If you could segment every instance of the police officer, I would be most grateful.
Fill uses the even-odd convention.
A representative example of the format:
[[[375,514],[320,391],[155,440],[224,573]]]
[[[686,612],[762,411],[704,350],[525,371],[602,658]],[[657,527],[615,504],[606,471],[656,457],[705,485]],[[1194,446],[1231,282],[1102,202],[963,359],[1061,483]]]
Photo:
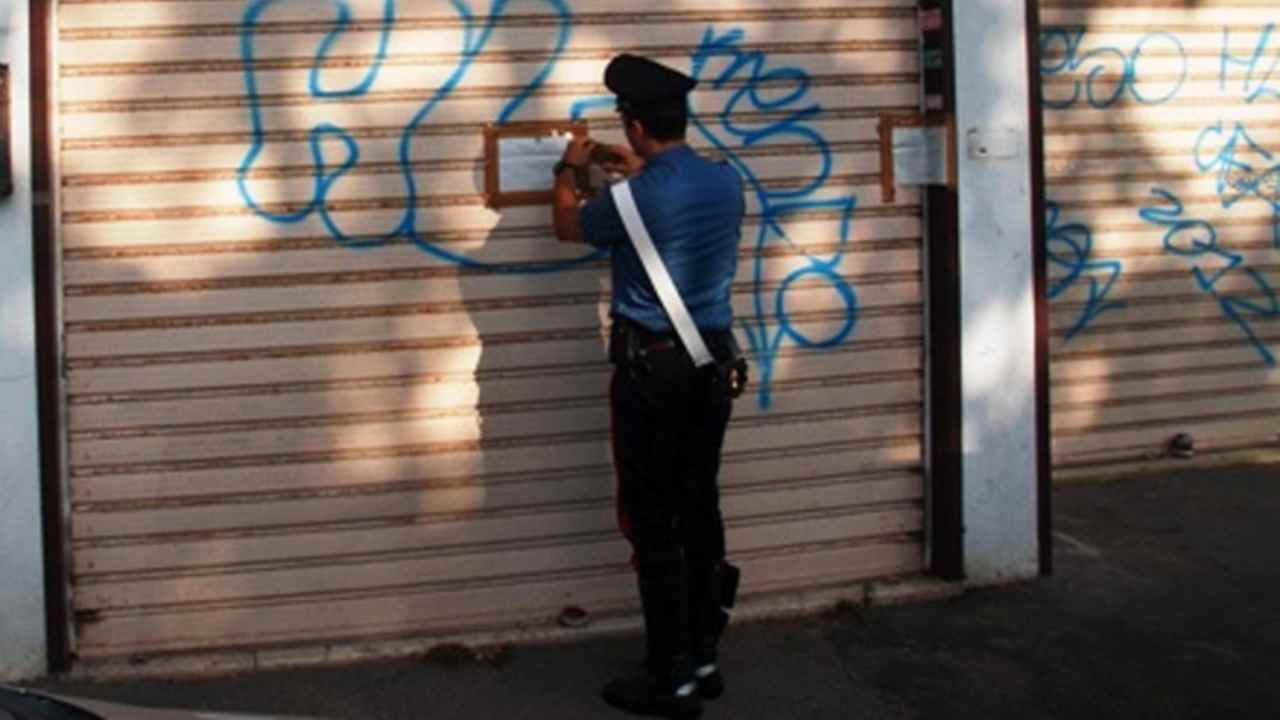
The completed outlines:
[[[594,159],[610,171],[627,175],[637,207],[670,275],[712,353],[720,361],[733,352],[731,294],[744,211],[743,181],[732,167],[704,159],[686,144],[687,95],[697,83],[688,76],[639,56],[621,55],[609,62],[603,81],[615,95],[629,146],[602,146],[587,138],[572,140],[556,170],[553,218],[557,237],[563,242],[583,242],[612,251],[611,359],[616,365],[611,391],[614,460],[617,474],[619,523],[633,549],[646,632],[646,657],[642,673],[609,683],[602,694],[611,705],[630,712],[668,717],[697,717],[704,699],[718,697],[723,691],[716,650],[736,583],[736,569],[725,562],[725,539],[717,479],[721,449],[733,402],[711,373],[696,369],[673,327],[630,240],[610,192],[582,203],[574,177]]]

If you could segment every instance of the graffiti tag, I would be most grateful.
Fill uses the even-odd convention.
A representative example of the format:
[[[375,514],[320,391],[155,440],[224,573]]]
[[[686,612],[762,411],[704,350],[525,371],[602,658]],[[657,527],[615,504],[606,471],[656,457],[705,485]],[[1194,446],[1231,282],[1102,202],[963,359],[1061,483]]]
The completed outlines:
[[[1085,305],[1076,321],[1065,333],[1065,338],[1069,340],[1084,330],[1103,313],[1125,307],[1126,302],[1107,299],[1123,270],[1121,263],[1115,260],[1101,261],[1092,259],[1093,249],[1093,235],[1089,227],[1081,223],[1061,223],[1061,209],[1055,202],[1046,201],[1047,255],[1049,262],[1065,270],[1065,274],[1050,285],[1047,296],[1051,300],[1056,299],[1083,280],[1087,282],[1088,296]]]
[[[1185,83],[1189,69],[1186,51],[1179,38],[1161,31],[1145,35],[1128,51],[1112,46],[1098,46],[1086,51],[1082,48],[1087,29],[1063,27],[1048,30],[1041,35],[1040,46],[1042,57],[1061,59],[1041,61],[1041,74],[1046,77],[1061,75],[1075,76],[1084,71],[1084,78],[1075,77],[1069,98],[1044,98],[1045,106],[1058,110],[1074,107],[1083,98],[1091,108],[1104,109],[1113,106],[1127,94],[1136,102],[1149,105],[1165,103],[1175,97]],[[1180,68],[1173,81],[1153,78],[1142,72],[1142,63],[1145,54],[1159,48],[1179,59]],[[1155,85],[1157,89],[1147,89],[1149,85]],[[1160,89],[1162,83],[1168,86]]]
[[[1191,273],[1198,288],[1218,301],[1223,315],[1238,326],[1268,366],[1275,367],[1277,358],[1254,329],[1251,320],[1273,321],[1280,316],[1280,300],[1266,278],[1255,269],[1244,265],[1244,257],[1221,246],[1216,228],[1206,220],[1183,218],[1184,208],[1180,199],[1165,189],[1153,188],[1152,193],[1167,205],[1141,208],[1139,216],[1147,222],[1167,229],[1162,241],[1167,252],[1192,261]],[[1227,294],[1219,289],[1219,282],[1233,274],[1237,278],[1243,275],[1266,302],[1260,304],[1235,293]],[[1215,272],[1212,267],[1215,261],[1223,264]]]

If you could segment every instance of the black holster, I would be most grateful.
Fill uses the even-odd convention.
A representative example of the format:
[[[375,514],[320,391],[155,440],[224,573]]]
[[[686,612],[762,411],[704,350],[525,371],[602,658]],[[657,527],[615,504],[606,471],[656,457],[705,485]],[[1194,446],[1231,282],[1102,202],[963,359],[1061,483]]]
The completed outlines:
[[[722,393],[731,399],[735,399],[743,393],[748,381],[748,365],[744,356],[736,355],[724,360],[716,359],[707,369],[713,373],[711,383],[714,391]],[[733,345],[736,352],[737,349],[736,341]]]

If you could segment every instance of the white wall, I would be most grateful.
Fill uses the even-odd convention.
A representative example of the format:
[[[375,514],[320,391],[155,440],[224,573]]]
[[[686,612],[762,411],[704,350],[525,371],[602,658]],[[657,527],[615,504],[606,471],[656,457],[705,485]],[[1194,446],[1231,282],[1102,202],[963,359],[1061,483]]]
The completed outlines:
[[[0,0],[0,62],[10,66],[12,147],[17,191],[14,196],[0,200],[0,333],[0,572],[0,679],[28,679],[45,673],[46,657],[36,379],[35,364],[31,174],[29,112],[29,48],[27,0]]]
[[[1035,400],[1032,189],[1029,155],[1029,99],[1025,7],[1014,0],[965,0],[956,3],[954,22],[956,53],[962,339],[964,563],[970,583],[985,584],[1032,576],[1039,572],[1038,559]]]

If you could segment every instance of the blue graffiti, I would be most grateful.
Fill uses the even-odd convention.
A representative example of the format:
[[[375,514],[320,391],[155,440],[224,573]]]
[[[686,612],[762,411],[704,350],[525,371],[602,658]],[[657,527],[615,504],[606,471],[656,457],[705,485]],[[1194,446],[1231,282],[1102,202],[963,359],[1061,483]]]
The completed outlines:
[[[1280,67],[1280,42],[1276,43],[1268,64],[1267,52],[1272,49],[1271,42],[1276,23],[1272,22],[1265,25],[1251,55],[1246,58],[1233,55],[1230,50],[1230,29],[1224,26],[1220,66],[1220,89],[1226,92],[1229,66],[1234,65],[1246,69],[1241,91],[1250,104],[1264,96],[1280,98],[1280,88],[1272,84],[1273,78],[1277,78],[1277,71]]]
[[[1139,214],[1144,221],[1167,229],[1163,241],[1166,251],[1174,255],[1195,260],[1191,272],[1199,289],[1217,300],[1224,316],[1236,324],[1246,336],[1268,366],[1276,367],[1276,357],[1253,328],[1249,316],[1263,320],[1274,320],[1280,317],[1280,300],[1266,278],[1254,268],[1244,266],[1245,258],[1219,245],[1217,229],[1210,223],[1200,219],[1182,219],[1184,209],[1181,200],[1165,189],[1153,188],[1151,192],[1169,207],[1148,207],[1140,209]],[[1234,294],[1224,294],[1218,290],[1218,283],[1232,271],[1243,273],[1266,300],[1266,304],[1260,304]],[[1226,261],[1226,265],[1210,276],[1206,260]]]
[[[700,78],[712,57],[728,59],[727,67],[709,83],[716,90],[739,80],[743,84],[719,110],[714,129],[695,117],[692,123],[742,174],[760,204],[762,217],[754,265],[754,318],[742,322],[760,370],[759,404],[769,408],[774,363],[784,342],[804,348],[830,348],[847,340],[858,324],[858,297],[852,286],[840,275],[839,267],[851,237],[856,197],[818,197],[832,173],[832,154],[828,142],[807,122],[820,114],[821,106],[805,101],[811,77],[798,67],[766,68],[765,54],[739,48],[746,33],[737,29],[719,35],[709,27],[693,55],[693,75]],[[317,216],[337,244],[356,249],[375,247],[402,237],[436,258],[470,268],[502,273],[552,273],[603,257],[601,250],[563,262],[508,264],[483,263],[433,244],[417,230],[418,182],[412,171],[411,141],[435,109],[458,88],[472,63],[485,49],[510,1],[496,0],[485,18],[479,19],[463,0],[450,0],[464,25],[460,60],[445,82],[428,97],[404,128],[399,145],[398,164],[405,188],[405,210],[398,223],[382,234],[355,236],[342,229],[329,206],[333,188],[362,161],[357,137],[336,123],[318,122],[307,134],[312,166],[311,198],[297,207],[269,207],[258,202],[248,181],[268,142],[258,82],[255,42],[262,18],[271,7],[287,0],[254,0],[244,12],[240,44],[251,126],[251,143],[237,171],[237,187],[248,208],[271,223],[292,224]],[[838,248],[827,258],[802,252],[806,263],[783,278],[767,302],[763,251],[770,240],[782,240],[798,250],[783,224],[798,213],[826,210],[839,214]],[[353,22],[348,0],[328,0],[333,22],[317,48],[309,79],[311,97],[321,101],[337,101],[367,95],[375,85],[397,20],[394,0],[384,0],[378,48],[362,78],[348,87],[327,88],[322,72],[331,51]],[[781,139],[808,145],[821,166],[813,178],[798,189],[769,190],[734,148],[750,148]],[[835,331],[824,337],[811,337],[793,323],[785,303],[790,290],[815,281],[830,285],[842,307],[842,319]],[[564,0],[539,0],[554,9],[558,27],[549,60],[527,85],[506,102],[495,121],[507,123],[546,81],[569,41],[572,18]],[[785,119],[754,129],[736,125],[732,116],[743,109],[785,114]],[[612,95],[578,99],[569,109],[572,120],[614,103]]]
[[[1255,141],[1242,123],[1236,122],[1229,137],[1221,121],[1216,125],[1205,128],[1197,138],[1194,150],[1195,161],[1200,172],[1217,172],[1217,190],[1224,208],[1231,209],[1242,199],[1252,196],[1262,199],[1272,208],[1273,245],[1280,249],[1280,159]],[[1206,145],[1211,139],[1219,142],[1216,153],[1206,153]]]
[[[560,271],[604,256],[599,250],[568,261],[508,264],[482,262],[447,250],[425,238],[418,230],[419,183],[412,170],[412,142],[418,130],[437,107],[456,90],[474,61],[483,53],[510,4],[509,0],[495,0],[485,18],[479,19],[464,0],[451,0],[451,4],[464,23],[460,61],[446,80],[417,111],[402,132],[398,150],[398,162],[405,187],[405,209],[398,223],[382,234],[355,236],[342,229],[329,207],[329,197],[336,184],[361,162],[359,140],[349,130],[332,123],[319,123],[308,132],[313,172],[312,198],[298,209],[271,210],[257,202],[247,181],[267,142],[257,75],[255,40],[264,13],[271,7],[287,0],[254,0],[243,15],[240,43],[251,126],[251,144],[237,171],[237,186],[246,205],[262,218],[281,224],[298,223],[316,214],[335,242],[350,249],[376,247],[398,238],[406,239],[428,254],[463,267],[501,273],[540,273]],[[387,52],[388,40],[397,22],[394,0],[384,0],[378,49],[362,80],[347,88],[324,89],[321,74],[332,47],[351,26],[352,11],[347,0],[329,0],[328,7],[336,12],[331,28],[318,45],[308,85],[314,99],[329,101],[365,96],[375,84]],[[533,79],[506,101],[495,120],[499,123],[509,122],[533,93],[543,86],[568,44],[572,26],[572,16],[564,0],[538,0],[554,10],[557,26],[554,47],[548,60]],[[337,143],[342,157],[334,163],[326,154],[326,147]]]
[[[818,349],[835,347],[851,336],[858,322],[859,306],[856,290],[840,275],[839,267],[850,241],[857,199],[853,196],[818,197],[832,172],[832,153],[827,140],[808,123],[822,113],[821,105],[804,99],[810,87],[810,74],[796,67],[767,68],[765,53],[740,47],[746,33],[738,28],[720,34],[708,27],[693,55],[691,76],[702,80],[713,57],[728,60],[720,74],[708,78],[711,89],[722,89],[736,80],[741,83],[715,115],[714,129],[693,113],[693,126],[740,171],[759,203],[761,215],[753,269],[754,317],[742,323],[761,374],[757,399],[762,409],[770,406],[774,364],[784,341],[803,348]],[[750,164],[733,148],[746,149],[782,140],[798,142],[811,149],[795,154],[816,156],[822,165],[814,177],[801,188],[790,190],[768,190]],[[824,337],[809,337],[793,324],[786,307],[786,294],[799,282],[814,280],[831,285],[842,306],[843,321],[835,331]],[[828,257],[815,257],[799,248],[786,231],[784,220],[808,211],[835,211],[840,219],[837,249]],[[766,301],[767,288],[764,277],[765,247],[773,240],[780,240],[803,253],[806,264],[788,274],[774,291],[771,309]],[[755,128],[737,125],[732,116],[744,107],[785,116],[767,125]]]
[[[1096,319],[1105,312],[1126,307],[1126,302],[1107,299],[1123,270],[1121,263],[1115,260],[1101,261],[1091,259],[1093,251],[1093,233],[1087,226],[1081,223],[1059,224],[1062,210],[1055,202],[1046,201],[1047,259],[1067,272],[1050,286],[1047,293],[1050,300],[1056,299],[1082,279],[1088,281],[1088,299],[1076,322],[1064,334],[1068,341],[1084,330]]]
[[[1075,74],[1087,67],[1086,77],[1073,81],[1071,96],[1064,99],[1043,99],[1044,106],[1054,109],[1068,109],[1080,102],[1082,93],[1089,106],[1098,110],[1112,107],[1127,93],[1136,102],[1149,105],[1161,104],[1175,98],[1187,79],[1189,68],[1186,50],[1178,38],[1163,31],[1145,35],[1127,52],[1117,47],[1103,46],[1081,52],[1087,29],[1079,27],[1050,28],[1040,36],[1041,57],[1051,58],[1061,54],[1061,60],[1041,60],[1041,72],[1046,78],[1062,74]],[[1149,49],[1162,44],[1168,46],[1180,60],[1181,68],[1176,81],[1164,93],[1149,95],[1142,88],[1144,81],[1139,67],[1144,55]],[[1114,83],[1114,87],[1107,91],[1107,83]]]
[[[598,96],[579,99],[572,104],[570,110],[570,119],[576,121],[581,119],[589,111],[605,107],[612,108],[616,106],[616,98],[611,95],[606,96]]]

